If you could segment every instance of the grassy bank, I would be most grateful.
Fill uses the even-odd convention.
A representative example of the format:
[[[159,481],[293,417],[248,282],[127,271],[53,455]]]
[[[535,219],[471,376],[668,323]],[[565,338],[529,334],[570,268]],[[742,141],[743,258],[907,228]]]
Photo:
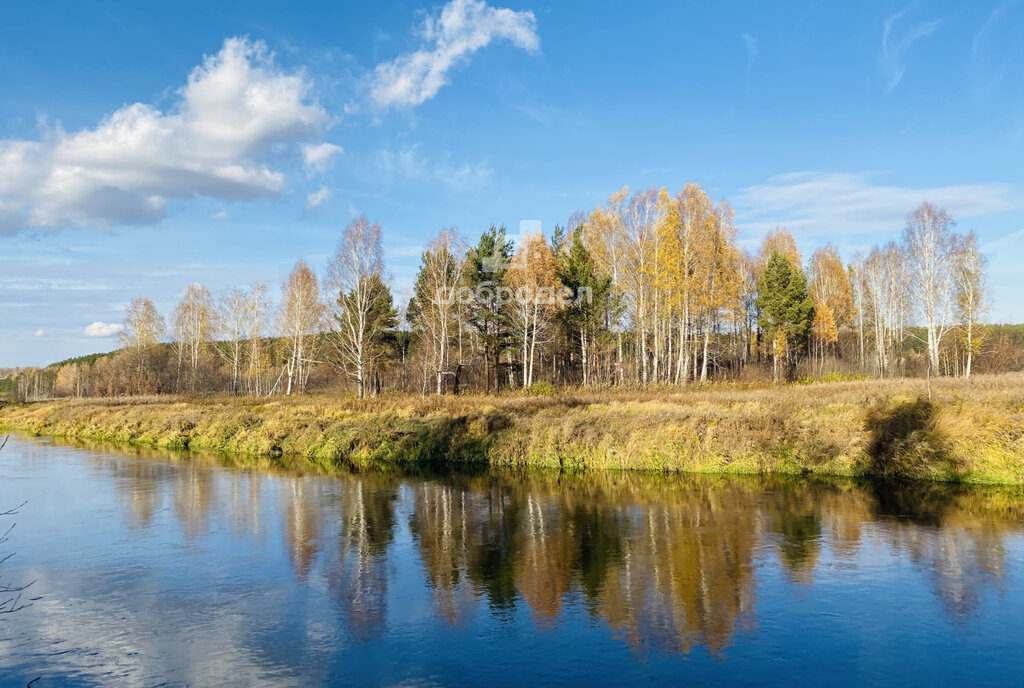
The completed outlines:
[[[933,381],[931,402],[923,381],[866,381],[745,389],[727,386],[688,389],[580,390],[548,396],[448,397],[391,396],[363,401],[316,397],[264,400],[221,398],[190,399],[162,398],[69,400],[0,407],[0,427],[37,434],[149,445],[169,449],[206,449],[253,457],[296,455],[315,461],[361,466],[386,463],[481,462],[502,465],[756,473],[808,473],[853,476],[871,475],[982,483],[1024,484],[1024,373],[962,380]]]

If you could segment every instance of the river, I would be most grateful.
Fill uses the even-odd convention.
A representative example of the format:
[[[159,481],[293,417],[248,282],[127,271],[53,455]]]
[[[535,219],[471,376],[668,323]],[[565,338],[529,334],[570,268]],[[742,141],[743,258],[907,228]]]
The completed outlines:
[[[72,445],[13,435],[0,456],[0,511],[27,501],[16,516],[0,517],[0,525],[18,524],[0,547],[2,584],[34,582],[21,597],[28,606],[0,617],[0,686],[46,686],[583,685],[1021,685],[1024,680],[1024,505],[1021,490],[788,479],[600,473],[578,476],[541,472],[332,472],[294,466],[263,470],[226,465],[224,459]]]

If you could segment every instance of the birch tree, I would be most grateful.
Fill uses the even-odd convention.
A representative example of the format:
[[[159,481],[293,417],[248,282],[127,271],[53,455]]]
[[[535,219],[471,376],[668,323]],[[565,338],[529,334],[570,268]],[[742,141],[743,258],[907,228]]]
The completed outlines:
[[[407,318],[422,338],[427,348],[426,364],[435,377],[435,394],[443,394],[445,377],[454,374],[451,370],[451,351],[452,339],[456,336],[458,287],[462,276],[462,267],[456,256],[464,252],[455,230],[442,230],[422,255],[422,264],[414,285],[414,294],[407,309]]]
[[[808,288],[815,305],[814,338],[822,364],[825,356],[825,348],[838,342],[838,334],[841,329],[852,326],[855,315],[853,292],[848,272],[834,246],[830,244],[816,250],[809,263],[810,280]]]
[[[302,393],[305,389],[311,367],[314,361],[311,338],[320,331],[323,320],[324,307],[321,301],[319,285],[316,277],[305,261],[299,259],[282,288],[282,300],[278,316],[278,331],[287,343],[289,350],[284,372],[287,376],[285,395],[290,395],[294,392]]]
[[[507,283],[514,293],[513,306],[513,328],[520,343],[522,363],[522,386],[527,387],[534,383],[534,366],[538,345],[546,343],[557,303],[556,298],[560,284],[555,257],[539,229],[535,234],[526,236],[506,275]]]
[[[952,277],[955,266],[955,244],[953,232],[955,221],[947,212],[929,203],[924,203],[909,216],[903,237],[903,242],[911,284],[914,309],[926,333],[926,341],[930,371],[938,369],[940,345],[943,338],[950,328],[949,318],[952,302]]]
[[[123,326],[119,336],[120,342],[127,352],[132,363],[135,392],[141,392],[148,386],[150,353],[164,335],[166,327],[164,319],[158,312],[152,300],[147,297],[133,299],[128,306]]]
[[[335,361],[356,382],[358,398],[365,398],[367,371],[383,350],[373,348],[371,344],[387,321],[379,317],[373,317],[383,296],[381,292],[383,268],[382,229],[378,223],[371,224],[363,215],[352,221],[342,232],[337,250],[329,264],[325,290],[331,295],[333,326],[330,335]]]
[[[971,232],[958,240],[955,250],[956,260],[956,267],[954,271],[954,282],[956,311],[962,332],[965,351],[964,378],[969,378],[971,374],[973,358],[978,352],[981,339],[978,332],[978,328],[989,308],[989,291],[985,271],[987,260],[979,251],[975,234]]]
[[[258,337],[254,339],[252,335],[254,330],[262,330],[258,321],[262,319],[265,308],[260,307],[266,291],[266,285],[256,283],[249,290],[236,288],[223,295],[219,301],[217,311],[218,336],[219,340],[215,349],[231,369],[231,393],[236,396],[239,391],[242,368],[248,356],[251,369],[253,355],[258,352]]]
[[[198,380],[200,363],[204,352],[215,334],[217,314],[214,309],[210,292],[207,288],[197,283],[190,283],[173,314],[173,327],[175,343],[177,348],[179,375],[184,356],[188,371],[189,390],[194,392]]]

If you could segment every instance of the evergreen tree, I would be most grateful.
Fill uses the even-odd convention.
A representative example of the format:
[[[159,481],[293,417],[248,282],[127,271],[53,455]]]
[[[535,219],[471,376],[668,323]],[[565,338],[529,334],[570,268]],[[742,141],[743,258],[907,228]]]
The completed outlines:
[[[590,367],[592,363],[594,345],[597,335],[613,305],[612,298],[612,281],[610,277],[600,276],[597,272],[595,262],[583,242],[581,229],[577,228],[573,233],[569,248],[559,262],[559,276],[562,283],[571,292],[569,300],[560,316],[568,332],[570,341],[579,342],[583,384],[588,384]]]
[[[468,320],[477,331],[484,348],[486,391],[491,392],[491,371],[493,370],[495,392],[500,388],[501,353],[510,345],[511,339],[507,304],[502,302],[501,293],[506,284],[505,278],[513,253],[513,243],[506,238],[505,227],[498,228],[493,225],[482,234],[476,247],[470,249],[467,255],[465,280],[467,285],[474,292],[475,297],[469,309]]]
[[[780,361],[786,360],[791,371],[796,354],[806,346],[811,332],[814,318],[813,299],[808,295],[806,278],[801,270],[790,262],[784,254],[774,249],[758,281],[758,293],[756,304],[760,311],[759,324],[772,338],[772,347],[775,378],[778,382]]]

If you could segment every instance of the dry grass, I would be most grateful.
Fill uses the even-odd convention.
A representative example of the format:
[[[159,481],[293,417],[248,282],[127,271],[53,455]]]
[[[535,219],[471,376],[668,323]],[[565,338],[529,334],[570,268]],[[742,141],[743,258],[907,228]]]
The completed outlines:
[[[223,398],[186,399],[165,397],[58,401],[0,407],[0,425],[37,434],[143,444],[166,448],[211,449],[249,456],[301,455],[314,461],[360,465],[394,462],[488,462],[492,464],[714,472],[879,475],[967,482],[1024,483],[1024,373],[932,382],[931,402],[923,380],[838,382],[778,387],[725,385],[679,388],[565,390],[549,396],[524,395],[433,397],[390,395],[366,401],[320,397],[262,400]]]

